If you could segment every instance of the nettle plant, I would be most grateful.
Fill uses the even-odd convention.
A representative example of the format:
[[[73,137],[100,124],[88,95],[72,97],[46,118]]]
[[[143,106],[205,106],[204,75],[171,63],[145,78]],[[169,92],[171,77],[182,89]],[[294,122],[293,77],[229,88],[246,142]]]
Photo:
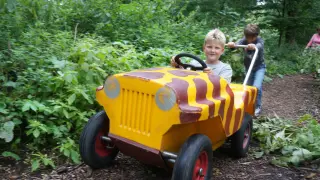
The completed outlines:
[[[320,47],[316,47],[318,48],[309,49],[304,51],[301,57],[302,65],[302,67],[301,72],[304,73],[304,72],[308,73],[313,72],[311,73],[316,72],[318,78],[319,76],[320,78],[320,60],[318,59],[320,54]]]
[[[296,121],[289,120],[285,119],[275,118],[267,118],[267,117],[258,119],[254,125],[254,137],[258,139],[260,142],[261,151],[255,152],[256,157],[259,158],[264,154],[274,154],[272,161],[273,164],[284,166],[288,166],[292,164],[297,166],[305,162],[320,158],[320,124],[310,115],[305,115]]]
[[[0,109],[0,144],[6,143],[10,150],[2,152],[2,156],[9,156],[18,160],[21,158],[16,154],[23,154],[22,149],[26,149],[28,154],[32,154],[25,159],[32,163],[32,170],[36,170],[42,165],[55,167],[55,161],[65,157],[75,163],[79,163],[78,142],[80,132],[90,116],[101,109],[95,101],[95,88],[103,83],[108,76],[116,73],[143,68],[168,65],[171,56],[181,51],[167,49],[153,48],[143,52],[137,52],[134,46],[124,42],[105,43],[104,38],[94,37],[85,37],[78,39],[75,43],[70,34],[62,32],[64,36],[63,40],[61,34],[42,34],[41,38],[33,38],[37,33],[25,33],[26,39],[35,39],[37,45],[28,45],[17,47],[12,51],[12,57],[4,62],[0,67],[8,67],[11,63],[12,71],[16,76],[15,80],[8,77],[8,72],[3,72],[1,76]],[[47,48],[49,40],[51,48]]]

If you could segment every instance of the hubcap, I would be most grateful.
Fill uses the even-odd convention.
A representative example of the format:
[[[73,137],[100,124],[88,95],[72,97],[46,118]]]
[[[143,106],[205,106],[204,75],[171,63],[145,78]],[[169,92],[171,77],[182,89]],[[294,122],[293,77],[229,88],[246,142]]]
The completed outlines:
[[[193,173],[193,180],[204,180],[208,169],[208,156],[206,152],[204,151],[202,151],[199,156],[197,160],[196,161],[196,162]]]
[[[203,173],[203,169],[201,167],[199,170],[199,176],[202,176],[200,177],[204,176]]]
[[[243,148],[244,150],[246,148],[249,142],[250,137],[251,129],[250,123],[248,123],[247,127],[244,133]]]
[[[103,129],[101,130],[100,131],[96,137],[95,144],[95,150],[98,155],[102,157],[103,157],[107,156],[111,154],[114,148],[114,145],[110,144],[112,143],[107,143],[100,138],[104,135],[104,133]]]

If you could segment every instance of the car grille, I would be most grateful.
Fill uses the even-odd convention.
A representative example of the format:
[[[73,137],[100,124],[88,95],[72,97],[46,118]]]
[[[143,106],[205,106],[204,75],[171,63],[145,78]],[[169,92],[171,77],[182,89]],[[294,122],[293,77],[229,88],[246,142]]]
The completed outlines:
[[[150,130],[151,128],[151,116],[153,111],[154,103],[154,95],[122,88],[121,92],[122,96],[121,100],[120,121],[120,127],[121,127],[134,132],[149,136],[151,132]]]

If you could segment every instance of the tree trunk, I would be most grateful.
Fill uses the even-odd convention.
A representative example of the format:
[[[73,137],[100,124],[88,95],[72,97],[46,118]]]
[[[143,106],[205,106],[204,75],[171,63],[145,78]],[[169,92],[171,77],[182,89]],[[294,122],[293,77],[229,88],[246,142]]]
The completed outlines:
[[[278,47],[282,46],[281,45],[283,33],[283,30],[280,29],[278,43]]]
[[[297,30],[295,25],[294,27],[294,24],[295,18],[297,14],[295,8],[292,8],[292,10],[288,11],[287,15],[288,15],[287,17],[289,18],[289,22],[287,26],[286,27],[286,32],[285,36],[286,40],[286,43],[293,44],[295,43],[296,36],[296,32]]]
[[[284,29],[281,24],[279,27],[279,34],[280,32],[279,37],[278,45],[279,47],[281,46],[284,32]],[[286,0],[283,0],[282,5],[282,13],[281,15],[283,20],[285,18],[286,12],[285,14],[286,10]]]

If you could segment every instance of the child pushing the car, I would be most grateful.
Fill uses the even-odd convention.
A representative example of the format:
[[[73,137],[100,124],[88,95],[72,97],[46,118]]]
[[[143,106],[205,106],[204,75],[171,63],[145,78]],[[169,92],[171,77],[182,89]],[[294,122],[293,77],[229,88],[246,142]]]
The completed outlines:
[[[230,42],[228,43],[228,47],[231,48],[235,48],[235,45],[248,45],[248,46],[244,51],[244,64],[246,72],[247,74],[252,59],[255,51],[255,47],[257,47],[258,51],[257,59],[256,60],[253,66],[251,74],[248,80],[248,85],[251,85],[257,87],[258,91],[258,95],[256,101],[255,116],[259,116],[261,112],[262,86],[264,75],[266,70],[266,66],[264,60],[264,42],[262,38],[258,37],[260,30],[258,26],[254,24],[248,24],[244,29],[244,37],[237,42],[238,43]]]
[[[207,66],[203,71],[207,73],[212,73],[212,74],[221,76],[223,78],[229,83],[231,82],[232,74],[232,69],[230,65],[222,62],[219,60],[224,51],[224,47],[226,42],[226,38],[223,32],[222,33],[219,29],[215,29],[208,32],[205,38],[203,46],[203,50],[206,57],[206,60],[204,61]],[[171,66],[174,67],[179,67],[179,66],[175,61],[175,56],[173,56],[171,60]],[[197,67],[201,66],[200,63],[195,60],[191,60],[190,64]]]

